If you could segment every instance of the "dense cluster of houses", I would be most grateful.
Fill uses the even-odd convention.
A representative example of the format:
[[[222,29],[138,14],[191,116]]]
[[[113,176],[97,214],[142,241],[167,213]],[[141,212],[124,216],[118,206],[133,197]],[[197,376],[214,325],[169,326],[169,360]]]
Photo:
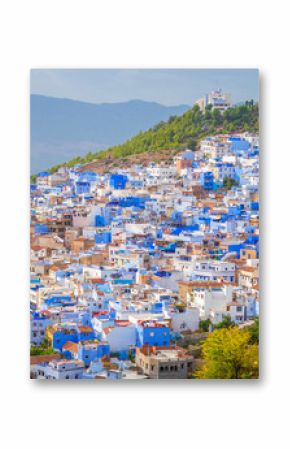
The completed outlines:
[[[108,172],[86,171],[85,167],[61,168],[55,173],[41,172],[31,187],[31,275],[30,297],[31,317],[31,345],[41,347],[48,344],[52,349],[51,353],[31,357],[31,377],[43,379],[98,379],[189,378],[194,367],[194,358],[181,344],[184,337],[198,332],[201,320],[210,320],[212,328],[227,316],[237,324],[242,325],[259,314],[259,141],[257,135],[245,133],[237,135],[218,135],[205,138],[196,151],[184,150],[176,153],[174,160],[112,169]],[[225,178],[234,181],[230,188],[225,185]]]

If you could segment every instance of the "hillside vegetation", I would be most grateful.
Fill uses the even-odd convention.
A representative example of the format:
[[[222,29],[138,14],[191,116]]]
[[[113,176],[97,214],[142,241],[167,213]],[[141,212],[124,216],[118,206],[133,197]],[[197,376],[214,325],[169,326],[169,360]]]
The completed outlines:
[[[157,152],[164,149],[180,149],[185,148],[195,149],[201,139],[208,135],[213,135],[218,133],[241,132],[247,131],[252,132],[257,132],[259,127],[259,114],[258,105],[251,100],[242,105],[235,106],[221,113],[217,110],[213,110],[208,106],[203,114],[197,105],[195,105],[181,116],[171,116],[167,122],[161,122],[148,130],[140,133],[128,140],[123,144],[114,146],[104,151],[94,153],[90,152],[83,157],[77,157],[65,163],[68,167],[72,167],[78,164],[83,164],[110,157],[113,158],[123,158],[134,154],[138,154],[146,152]],[[51,167],[50,172],[55,172],[62,164]]]

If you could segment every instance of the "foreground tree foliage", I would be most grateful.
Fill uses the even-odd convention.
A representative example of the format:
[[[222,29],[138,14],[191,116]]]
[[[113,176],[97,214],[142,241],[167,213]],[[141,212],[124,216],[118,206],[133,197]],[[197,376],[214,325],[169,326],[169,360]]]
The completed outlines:
[[[230,177],[226,177],[228,176],[224,177],[223,182],[223,187],[229,190],[230,189],[234,186],[235,186],[239,185],[237,181],[234,179]]]
[[[242,132],[246,131],[253,132],[257,132],[259,125],[258,121],[259,115],[258,105],[251,101],[228,109],[222,114],[208,106],[203,114],[197,104],[180,116],[171,116],[167,122],[161,122],[148,130],[140,133],[123,144],[115,146],[106,150],[94,153],[90,152],[83,157],[76,157],[66,163],[66,166],[72,167],[78,164],[82,164],[109,157],[116,158],[124,157],[149,151],[152,152],[164,149],[176,149],[189,148],[196,150],[199,141],[208,135],[213,135],[219,133]],[[53,173],[64,163],[51,168],[49,172]]]
[[[251,342],[251,335],[246,329],[232,328],[227,328],[216,330],[208,336],[202,345],[202,354],[204,361],[204,365],[200,370],[196,372],[194,377],[202,379],[249,379],[258,378],[259,373],[258,352],[258,345]]]
[[[55,353],[48,339],[46,337],[43,342],[40,346],[31,346],[30,349],[30,354],[31,356],[40,355],[47,355]]]
[[[249,333],[250,333],[251,337],[251,342],[254,343],[259,343],[259,318],[256,318],[254,324],[253,324],[247,328]]]
[[[221,322],[215,325],[215,329],[219,329],[226,328],[234,327],[235,325],[235,324],[227,314],[226,316],[224,316]]]
[[[204,320],[200,320],[199,324],[199,328],[201,331],[208,332],[209,330],[209,326],[211,325],[211,321],[208,319]]]
[[[31,356],[40,355],[47,355],[54,354],[54,352],[52,348],[44,348],[41,346],[31,346],[30,350],[30,354]]]

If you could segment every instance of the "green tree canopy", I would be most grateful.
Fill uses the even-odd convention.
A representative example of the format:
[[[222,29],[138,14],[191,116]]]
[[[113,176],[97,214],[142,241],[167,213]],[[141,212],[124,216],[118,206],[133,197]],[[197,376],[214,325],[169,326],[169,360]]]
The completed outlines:
[[[236,327],[232,328],[216,330],[202,343],[202,353],[204,360],[204,365],[194,376],[202,379],[245,379],[258,378],[259,369],[258,356],[258,344],[251,344],[251,335],[248,331]]]
[[[256,318],[254,324],[250,325],[252,326],[247,327],[247,329],[251,336],[251,342],[255,343],[259,343],[259,318]]]
[[[227,314],[226,316],[224,316],[221,322],[216,325],[215,324],[215,329],[219,329],[226,328],[234,327],[235,325],[235,324]]]
[[[205,332],[208,332],[209,331],[209,327],[211,323],[212,322],[208,319],[204,320],[200,320],[199,325],[199,329]]]
[[[223,187],[229,190],[234,186],[235,186],[239,185],[237,181],[234,179],[230,177],[225,176],[223,179]]]

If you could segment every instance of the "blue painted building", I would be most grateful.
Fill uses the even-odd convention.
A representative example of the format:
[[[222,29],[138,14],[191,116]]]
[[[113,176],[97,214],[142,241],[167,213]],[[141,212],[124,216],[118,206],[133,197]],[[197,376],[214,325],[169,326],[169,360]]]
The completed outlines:
[[[75,188],[76,194],[83,194],[90,193],[91,187],[91,186],[90,182],[86,181],[79,181],[75,183]]]
[[[50,173],[46,171],[41,171],[43,172],[39,172],[37,176],[41,178],[42,177],[47,177],[51,174]]]
[[[52,328],[48,333],[49,338],[51,338],[53,347],[56,350],[61,351],[65,343],[69,341],[77,343],[81,341],[90,340],[95,340],[95,334],[93,330],[90,326],[61,325],[56,325],[58,326]]]
[[[114,217],[118,212],[112,204],[108,203],[106,206],[99,209],[99,213],[95,216],[95,226],[97,227],[101,227],[108,226],[111,224]]]
[[[70,329],[64,328],[62,329],[57,329],[56,331],[52,331],[51,336],[52,334],[52,345],[54,350],[62,351],[63,345],[69,341],[77,343],[79,341],[79,337],[76,329]],[[49,331],[47,335],[50,335]]]
[[[56,271],[55,276],[57,281],[62,282],[67,278],[68,278],[75,273],[73,271],[69,271],[60,270]]]
[[[144,209],[145,207],[146,201],[150,200],[150,197],[136,197],[130,196],[132,197],[125,197],[120,199],[119,202],[120,207],[125,207],[123,208],[129,207],[133,207],[140,208]]]
[[[220,162],[215,164],[215,167],[218,180],[222,182],[225,177],[235,178],[236,172],[236,168],[234,164],[227,162]]]
[[[151,304],[151,308],[150,309],[152,313],[162,313],[163,309],[163,303],[161,302],[156,302]]]
[[[175,228],[171,233],[171,235],[178,235],[183,232],[191,232],[198,231],[199,229],[199,225],[196,223],[191,226],[180,226]]]
[[[200,176],[201,183],[202,187],[206,190],[212,190],[214,187],[214,177],[213,172],[209,171],[205,172],[202,172]]]
[[[171,216],[173,222],[177,224],[181,224],[182,222],[183,215],[182,212],[178,211],[174,211]]]
[[[112,239],[112,235],[110,231],[106,231],[102,232],[97,232],[96,235],[95,240],[97,244],[106,244],[111,243]]]
[[[156,239],[162,239],[163,237],[163,232],[162,228],[158,228],[156,231]]]
[[[49,233],[49,229],[47,224],[35,224],[35,231],[36,235],[44,235]]]
[[[110,177],[110,179],[109,184],[111,188],[119,190],[122,190],[126,188],[127,180],[128,182],[128,177],[124,175],[118,174],[112,174]]]
[[[230,142],[230,151],[234,152],[235,153],[240,153],[248,151],[250,147],[250,143],[246,140],[240,137],[231,137],[227,140]]]
[[[91,183],[92,182],[96,182],[97,180],[97,174],[94,172],[81,172],[79,176],[79,181],[86,181]]]
[[[95,220],[95,226],[98,227],[105,227],[105,217],[102,215],[96,215]]]
[[[259,202],[251,202],[251,205],[250,206],[252,211],[259,211]]]
[[[34,345],[38,346],[42,344],[45,338],[45,332],[48,326],[51,325],[52,321],[49,312],[47,315],[45,312],[35,311],[32,315],[31,317],[31,321],[30,326],[31,334],[30,343]]]
[[[143,345],[156,346],[156,347],[161,346],[170,346],[170,339],[171,341],[170,333],[170,329],[167,325],[159,323],[153,322],[151,323],[145,322],[136,325],[137,335],[137,347],[142,347]]]
[[[85,366],[87,366],[92,362],[100,359],[104,356],[109,356],[110,354],[110,349],[109,344],[105,343],[106,342],[101,343],[96,341],[97,342],[89,342],[87,343],[83,342],[78,344],[78,359],[82,360],[85,364]]]
[[[64,307],[74,305],[75,303],[69,295],[53,295],[48,298],[44,300],[44,304],[48,307],[60,307],[58,306]]]

